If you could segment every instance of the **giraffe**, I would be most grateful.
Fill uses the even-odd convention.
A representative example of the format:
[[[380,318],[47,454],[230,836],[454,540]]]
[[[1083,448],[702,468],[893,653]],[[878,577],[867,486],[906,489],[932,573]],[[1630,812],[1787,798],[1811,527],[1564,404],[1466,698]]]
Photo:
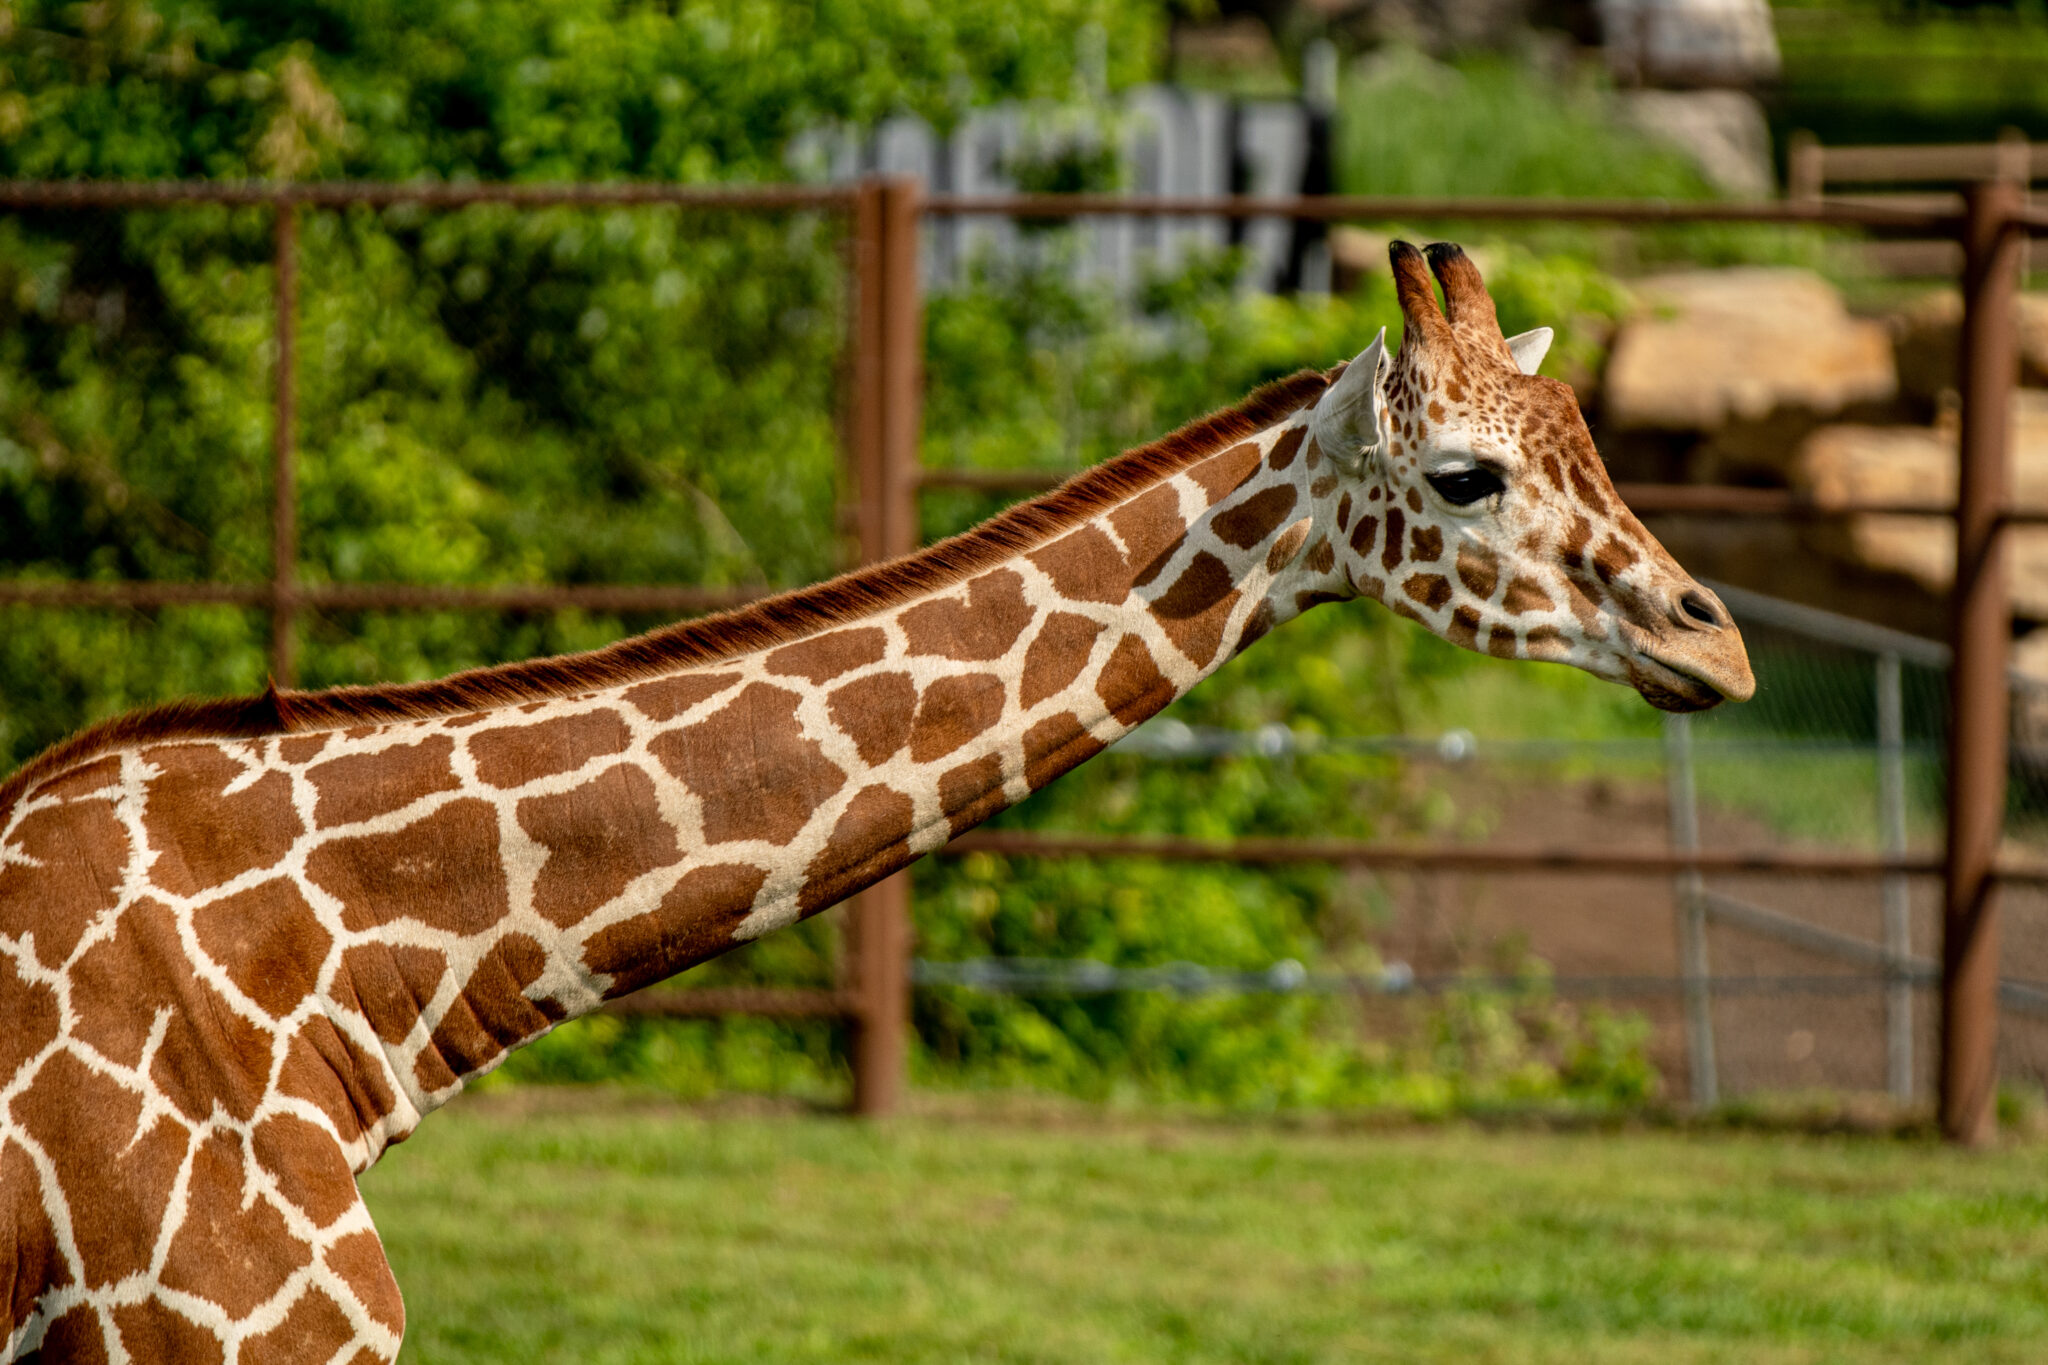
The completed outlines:
[[[907,864],[1103,750],[1275,626],[1320,603],[1367,596],[1460,645],[1500,656],[1566,662],[1632,686],[1655,707],[1688,711],[1753,692],[1741,637],[1715,596],[1688,578],[1614,495],[1569,388],[1534,374],[1550,333],[1503,338],[1478,271],[1456,246],[1393,244],[1404,340],[1390,359],[1382,333],[1347,366],[1292,377],[924,552],[723,616],[670,627],[596,652],[466,673],[436,682],[179,704],[102,724],[34,759],[0,791],[0,1359],[208,1362],[391,1361],[402,1339],[403,1304],[354,1178],[511,1049],[624,994],[825,908]]]

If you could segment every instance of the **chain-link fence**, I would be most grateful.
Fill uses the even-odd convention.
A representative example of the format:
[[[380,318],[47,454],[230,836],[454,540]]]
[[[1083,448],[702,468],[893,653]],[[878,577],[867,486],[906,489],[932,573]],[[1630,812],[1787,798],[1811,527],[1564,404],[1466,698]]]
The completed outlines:
[[[1032,995],[1086,995],[1118,991],[1298,993],[1400,998],[1454,991],[1542,992],[1639,1011],[1652,1023],[1650,1053],[1677,1093],[1703,1105],[1765,1091],[1884,1092],[1904,1104],[1925,1101],[1935,1087],[1941,903],[1936,880],[1902,872],[1862,881],[1775,871],[1499,874],[1430,869],[1371,873],[1382,967],[1374,972],[1311,971],[1290,959],[1253,972],[1186,963],[1120,969],[1092,959],[918,960],[915,982]],[[1166,764],[1228,759],[1285,763],[1307,754],[1387,755],[1420,772],[1493,842],[1514,848],[1607,848],[1616,854],[1732,850],[1935,856],[1943,843],[1948,647],[1922,638],[1717,583],[1744,633],[1759,684],[1754,702],[1694,716],[1666,716],[1662,736],[1592,739],[1492,736],[1487,716],[1437,733],[1330,736],[1270,725],[1254,730],[1199,729],[1169,718],[1148,723],[1115,747],[1118,754]],[[2001,1080],[2039,1087],[2048,1074],[2048,894],[2022,886],[2009,891],[2001,986]],[[2033,745],[2013,748],[2011,837],[2031,849],[2048,838],[2048,776]],[[2013,708],[2022,729],[2048,693],[2016,677]]]

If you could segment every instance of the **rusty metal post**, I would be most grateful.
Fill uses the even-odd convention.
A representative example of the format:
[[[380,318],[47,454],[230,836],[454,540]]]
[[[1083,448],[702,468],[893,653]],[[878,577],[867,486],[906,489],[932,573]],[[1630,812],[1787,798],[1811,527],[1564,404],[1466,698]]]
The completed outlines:
[[[882,222],[883,200],[881,181],[870,179],[860,185],[852,208],[850,263],[853,279],[849,375],[848,470],[857,563],[874,563],[888,557],[884,541],[882,457],[883,435],[881,368],[884,303]]]
[[[1719,1081],[1713,1022],[1704,876],[1696,867],[1678,873],[1674,880],[1678,958],[1685,1017],[1692,1104],[1703,1113],[1719,1104]],[[1700,848],[1696,782],[1689,717],[1675,713],[1664,718],[1670,841],[1675,852],[1696,853]]]
[[[1792,202],[1811,203],[1821,200],[1824,192],[1824,153],[1818,138],[1810,131],[1802,129],[1790,133],[1786,149],[1786,198]]]
[[[290,687],[295,681],[296,652],[295,625],[296,498],[295,491],[296,326],[298,277],[297,208],[289,201],[277,204],[274,223],[274,286],[275,302],[273,439],[272,444],[272,545],[270,675],[276,687]]]
[[[2021,188],[2010,181],[1987,181],[1968,188],[1960,368],[1960,476],[1956,520],[1956,572],[1952,608],[1954,663],[1951,677],[1947,838],[1942,961],[1940,1119],[1945,1136],[1958,1143],[1980,1145],[1994,1137],[1999,939],[1995,861],[2002,838],[2009,737],[2008,656],[2011,630],[2002,513],[2008,500],[2010,411],[2017,370],[2016,307],[2020,237],[2010,218],[2024,204]]]
[[[915,551],[919,538],[917,512],[918,441],[921,424],[921,310],[918,278],[920,193],[916,181],[894,178],[864,184],[855,210],[861,353],[855,357],[855,426],[863,560],[877,562]],[[866,890],[855,899],[850,919],[856,1009],[851,1038],[855,1112],[868,1118],[886,1115],[898,1108],[905,1087],[909,1020],[909,874],[906,870]]]

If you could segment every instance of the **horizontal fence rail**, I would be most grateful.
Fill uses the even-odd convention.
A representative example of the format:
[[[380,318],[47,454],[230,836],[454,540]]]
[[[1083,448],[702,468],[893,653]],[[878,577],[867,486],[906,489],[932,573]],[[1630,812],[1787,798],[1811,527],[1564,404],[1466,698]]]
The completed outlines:
[[[497,184],[430,182],[394,183],[368,182],[52,182],[0,182],[0,209],[147,209],[195,205],[339,207],[413,205],[431,208],[456,208],[479,204],[501,204],[525,208],[557,206],[663,206],[751,211],[794,210],[849,210],[859,194],[858,187],[760,186],[687,186],[645,183],[588,184],[568,183]]]
[[[1756,875],[1767,874],[1848,880],[1900,875],[1928,877],[1941,875],[1944,863],[1937,855],[1899,857],[1778,850],[1591,849],[1572,847],[1501,848],[1469,845],[1400,845],[1358,840],[1269,839],[1260,838],[1214,841],[1181,838],[979,829],[962,834],[938,851],[938,857],[979,853],[1026,857],[1132,857],[1252,865],[1327,864],[1379,870],[1526,873],[1536,872],[1669,875],[1689,871]],[[2000,874],[2010,880],[2048,883],[2048,869],[2014,867]]]
[[[525,585],[455,585],[383,583],[344,584],[294,584],[282,592],[265,583],[116,581],[110,582],[0,581],[0,603],[51,608],[148,608],[205,605],[271,606],[281,599],[313,609],[354,610],[422,610],[535,611],[566,608],[626,612],[665,611],[693,613],[734,609],[773,594],[771,589],[724,589],[655,584]]]
[[[918,461],[918,220],[927,215],[1070,219],[1097,215],[1376,222],[1591,222],[1649,227],[1697,222],[1815,226],[1943,238],[1963,246],[1961,479],[1957,500],[1821,504],[1799,491],[1675,485],[1624,485],[1621,496],[1641,515],[1817,520],[1875,514],[1954,517],[1959,544],[1947,851],[1942,858],[1716,850],[1679,852],[1383,846],[1251,839],[1228,845],[981,830],[949,849],[1038,856],[1151,856],[1263,863],[1315,860],[1362,867],[1425,869],[1944,878],[1942,1121],[1951,1138],[1980,1142],[1990,1134],[1996,1003],[1997,886],[2009,882],[2048,884],[2048,870],[2013,865],[1996,857],[2009,738],[2004,729],[2008,610],[2001,545],[2012,528],[2048,523],[2048,511],[2013,505],[2006,466],[2014,370],[2013,317],[2022,237],[2048,233],[2048,206],[2027,205],[2010,184],[1978,183],[1958,198],[1905,204],[1824,198],[1752,203],[1356,196],[1190,199],[1109,195],[925,195],[909,181],[877,179],[850,186],[589,184],[0,182],[0,211],[166,210],[205,204],[269,207],[275,215],[278,358],[274,380],[272,580],[267,583],[0,583],[0,604],[63,609],[238,605],[271,611],[273,672],[280,686],[292,681],[294,616],[304,609],[604,610],[697,612],[742,605],[760,590],[649,584],[550,586],[301,583],[297,577],[295,471],[297,219],[300,211],[366,206],[650,207],[745,212],[829,211],[848,214],[853,291],[848,462],[859,497],[862,560],[872,562],[914,549],[920,489],[1034,492],[1063,477],[1043,471],[925,470]],[[837,991],[710,990],[657,992],[614,1003],[619,1012],[761,1013],[790,1018],[841,1018],[853,1023],[857,1109],[882,1113],[900,1088],[908,951],[900,877],[866,893],[855,916],[850,985]]]
[[[1959,199],[1948,209],[1914,208],[1842,200],[1729,202],[1645,200],[1331,195],[1263,198],[1248,196],[1197,198],[1103,194],[926,195],[923,212],[938,216],[997,216],[1058,219],[1089,216],[1275,218],[1322,222],[1423,220],[1593,222],[1629,225],[1728,223],[1834,226],[1958,236],[1966,222]]]

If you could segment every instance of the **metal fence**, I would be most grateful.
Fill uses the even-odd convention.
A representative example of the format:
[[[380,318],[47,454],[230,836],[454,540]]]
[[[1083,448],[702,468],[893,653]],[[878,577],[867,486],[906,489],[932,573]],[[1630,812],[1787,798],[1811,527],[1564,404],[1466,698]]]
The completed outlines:
[[[688,611],[735,604],[746,596],[670,586],[456,588],[414,584],[314,585],[297,581],[294,442],[297,221],[301,209],[372,205],[663,205],[761,212],[820,211],[849,215],[853,296],[846,453],[864,562],[916,549],[920,490],[933,487],[1027,489],[1052,483],[1052,475],[929,470],[919,464],[920,221],[965,215],[1289,218],[1305,221],[1581,222],[1646,225],[1702,222],[1824,225],[1960,241],[1964,253],[1959,497],[1953,507],[1924,503],[1817,507],[1796,493],[1706,486],[1624,485],[1621,495],[1641,515],[1819,518],[1881,512],[1954,518],[1958,552],[1947,751],[1947,831],[1940,857],[1888,851],[1836,854],[1765,848],[1524,848],[1254,840],[1217,844],[984,831],[963,835],[947,851],[987,850],[1027,856],[1136,855],[1256,863],[1315,861],[1354,867],[1539,873],[1617,871],[1686,877],[1764,873],[1884,884],[1941,879],[1940,1122],[1956,1141],[1986,1141],[1995,1120],[2000,888],[2048,885],[2048,869],[2000,859],[2009,754],[2009,608],[2004,569],[2006,532],[2048,518],[2008,506],[2010,398],[2016,377],[2015,297],[2024,238],[2048,231],[2048,210],[2031,209],[2011,182],[1977,183],[1957,199],[1915,208],[1829,201],[1707,204],[1327,196],[1292,200],[1132,198],[1106,195],[923,196],[914,182],[882,179],[843,189],[771,187],[702,190],[650,185],[496,186],[329,184],[282,185],[53,183],[0,185],[0,209],[162,209],[205,203],[271,206],[275,214],[277,348],[272,454],[272,575],[266,583],[0,584],[0,602],[64,608],[226,602],[269,607],[273,672],[281,684],[292,680],[297,613],[318,606],[481,609],[570,606]],[[624,1011],[840,1018],[852,1024],[856,1110],[884,1114],[901,1098],[908,1011],[908,876],[901,873],[858,897],[844,988],[832,991],[651,991],[620,1005]],[[1701,887],[1681,898],[1704,918],[1713,903]]]

